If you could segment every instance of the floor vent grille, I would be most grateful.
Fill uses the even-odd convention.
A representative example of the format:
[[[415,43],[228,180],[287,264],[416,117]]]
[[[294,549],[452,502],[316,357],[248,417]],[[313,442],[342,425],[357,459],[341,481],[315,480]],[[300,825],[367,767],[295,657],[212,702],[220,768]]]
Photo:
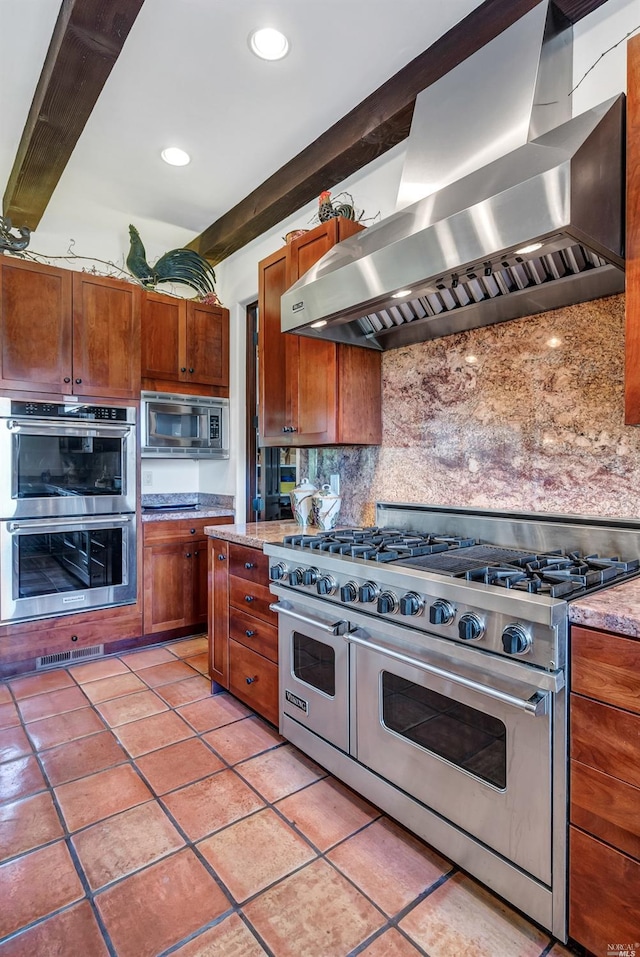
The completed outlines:
[[[104,645],[94,646],[72,650],[39,657],[36,660],[36,670],[42,669],[65,662],[74,661],[81,659],[100,657],[104,654]]]

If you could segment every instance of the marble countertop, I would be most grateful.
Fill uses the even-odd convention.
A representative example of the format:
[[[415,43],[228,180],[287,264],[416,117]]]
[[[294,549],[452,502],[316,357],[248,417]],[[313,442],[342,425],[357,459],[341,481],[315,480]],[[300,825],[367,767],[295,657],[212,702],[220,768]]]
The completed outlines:
[[[187,520],[191,518],[203,519],[222,517],[228,516],[234,519],[235,513],[233,509],[217,507],[199,506],[195,509],[191,508],[177,509],[179,508],[153,509],[146,511],[143,507],[141,515],[141,522],[151,522],[177,520]]]
[[[603,590],[569,603],[569,619],[573,623],[635,637],[640,637],[640,577]]]
[[[205,527],[205,533],[213,537],[261,549],[265,543],[281,543],[285,535],[289,535],[301,530],[300,526],[293,521],[280,522],[249,523]]]

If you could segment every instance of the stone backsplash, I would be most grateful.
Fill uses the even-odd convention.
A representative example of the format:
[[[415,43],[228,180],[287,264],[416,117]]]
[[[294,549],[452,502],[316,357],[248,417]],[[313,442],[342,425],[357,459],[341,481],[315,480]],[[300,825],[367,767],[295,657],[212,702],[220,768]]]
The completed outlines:
[[[381,447],[317,449],[302,452],[302,471],[318,484],[339,472],[343,498],[340,523],[367,524],[374,521],[376,501],[388,500],[443,505],[640,518],[640,429],[624,425],[624,299],[621,295],[387,352],[383,356],[383,439]]]

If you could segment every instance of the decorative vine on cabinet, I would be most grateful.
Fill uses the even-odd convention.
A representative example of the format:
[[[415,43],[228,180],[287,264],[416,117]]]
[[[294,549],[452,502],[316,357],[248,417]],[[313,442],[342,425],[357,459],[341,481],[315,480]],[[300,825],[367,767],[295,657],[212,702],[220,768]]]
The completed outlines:
[[[0,316],[1,330],[0,387],[5,389],[124,399],[138,398],[140,390],[140,307],[142,290],[137,285],[106,277],[71,271],[5,256],[0,258]]]
[[[373,350],[287,333],[281,333],[280,304],[281,295],[334,245],[362,229],[361,224],[339,217],[330,220],[307,232],[259,263],[259,441],[262,446],[318,446],[340,444],[379,444],[381,440],[381,355]]]
[[[145,290],[142,308],[142,375],[144,387],[153,391],[171,391],[181,393],[211,395],[229,398],[229,311],[221,307],[207,305],[191,300],[181,299]]]

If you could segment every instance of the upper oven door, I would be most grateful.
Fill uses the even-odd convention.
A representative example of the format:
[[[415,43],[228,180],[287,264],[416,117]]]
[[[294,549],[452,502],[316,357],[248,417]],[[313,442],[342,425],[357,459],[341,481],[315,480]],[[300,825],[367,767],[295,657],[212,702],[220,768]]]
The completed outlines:
[[[549,886],[551,882],[552,837],[552,691],[539,691],[534,679],[492,678],[443,657],[417,650],[415,655],[401,652],[359,630],[349,637],[355,657],[355,698],[357,702],[357,757],[359,761]]]
[[[135,425],[129,423],[91,422],[69,422],[25,417],[0,419],[0,461],[9,465],[0,469],[0,519],[133,512],[136,507],[136,442]]]

